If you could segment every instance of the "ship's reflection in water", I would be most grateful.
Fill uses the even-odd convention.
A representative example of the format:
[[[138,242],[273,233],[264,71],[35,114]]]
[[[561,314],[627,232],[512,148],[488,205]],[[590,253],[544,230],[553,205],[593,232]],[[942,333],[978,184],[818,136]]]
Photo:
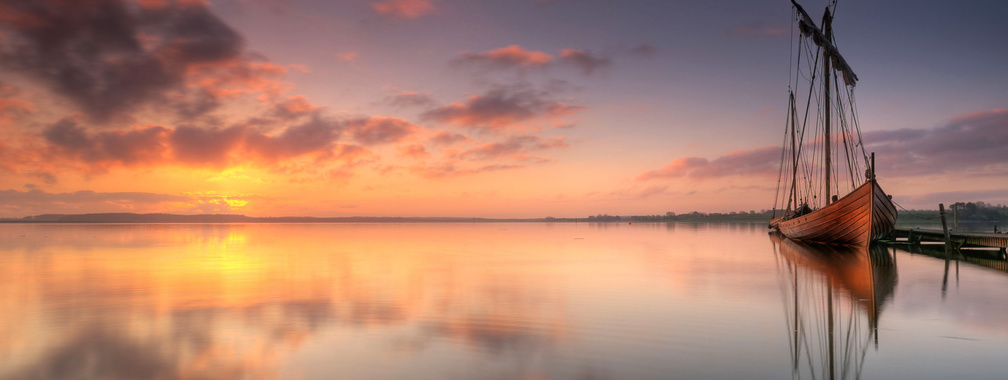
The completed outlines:
[[[867,351],[878,344],[878,322],[885,305],[891,299],[897,282],[896,262],[885,246],[877,245],[866,247],[838,246],[801,243],[775,234],[770,236],[774,247],[786,310],[794,378],[856,379],[861,377]]]

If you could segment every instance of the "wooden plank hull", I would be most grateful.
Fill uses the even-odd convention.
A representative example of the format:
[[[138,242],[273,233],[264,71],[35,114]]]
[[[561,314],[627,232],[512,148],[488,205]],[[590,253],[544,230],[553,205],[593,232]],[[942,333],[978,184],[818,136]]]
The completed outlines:
[[[822,243],[865,246],[892,231],[897,217],[897,212],[895,207],[876,181],[869,181],[830,205],[806,214],[776,223],[776,228],[789,239]]]

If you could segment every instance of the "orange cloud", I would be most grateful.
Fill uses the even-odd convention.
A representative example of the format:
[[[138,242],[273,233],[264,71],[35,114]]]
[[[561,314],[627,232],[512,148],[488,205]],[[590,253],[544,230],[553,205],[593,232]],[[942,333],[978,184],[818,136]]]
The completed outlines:
[[[385,16],[403,19],[415,19],[432,13],[436,10],[428,0],[387,0],[382,2],[374,2],[370,3],[372,9],[380,15]]]
[[[424,146],[420,144],[410,144],[406,145],[397,147],[397,150],[400,156],[407,157],[417,159],[424,158],[430,156],[430,154]]]

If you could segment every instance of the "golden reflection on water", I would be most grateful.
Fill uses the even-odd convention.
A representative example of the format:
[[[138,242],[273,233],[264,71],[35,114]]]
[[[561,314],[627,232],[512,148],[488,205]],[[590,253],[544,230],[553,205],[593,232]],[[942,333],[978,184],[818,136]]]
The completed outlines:
[[[866,320],[861,331],[879,332],[888,354],[945,355],[940,336],[923,345],[913,340],[937,330],[948,336],[986,336],[985,348],[969,355],[984,358],[1008,353],[1008,323],[1004,322],[1006,277],[963,269],[963,281],[950,286],[949,296],[939,298],[941,262],[901,253],[898,280],[896,266],[865,265],[864,259],[836,260],[782,244],[769,244],[762,224],[624,224],[459,223],[453,224],[163,224],[114,225],[0,224],[0,229],[0,376],[0,380],[86,378],[131,379],[400,379],[462,379],[779,378],[795,374],[795,303],[782,302],[782,283],[829,284],[850,316]],[[903,369],[873,360],[870,353],[856,367],[885,378]],[[790,298],[811,306],[823,294],[790,287]],[[958,367],[934,374],[969,373],[974,367]],[[928,330],[906,330],[924,324]]]
[[[484,249],[510,251],[507,259],[491,255],[472,257],[488,229],[446,238],[441,227],[400,228],[395,226],[259,225],[223,225],[96,225],[92,226],[40,225],[16,226],[4,236],[17,241],[0,255],[0,311],[5,317],[0,327],[0,374],[5,379],[75,377],[84,372],[95,378],[278,378],[286,355],[303,347],[318,331],[337,324],[366,330],[413,323],[416,330],[393,344],[398,351],[419,349],[432,336],[487,350],[525,349],[540,342],[564,338],[563,302],[545,286],[536,283],[543,273],[521,260],[538,261],[549,252],[524,246],[522,241]]]

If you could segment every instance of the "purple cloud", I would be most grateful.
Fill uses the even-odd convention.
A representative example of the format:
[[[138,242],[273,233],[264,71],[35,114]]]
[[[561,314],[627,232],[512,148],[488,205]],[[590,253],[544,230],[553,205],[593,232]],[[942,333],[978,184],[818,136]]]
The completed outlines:
[[[1008,175],[1008,166],[1004,165],[1008,157],[1008,110],[999,109],[978,112],[954,118],[944,126],[933,129],[905,129],[889,131],[877,131],[865,133],[866,150],[876,152],[877,170],[881,173],[890,173],[894,175],[913,175],[943,173],[962,173],[996,175]]]
[[[363,144],[370,145],[398,142],[421,129],[421,128],[403,119],[391,117],[375,116],[367,118],[350,120],[345,123],[346,130],[352,135],[354,139]]]
[[[28,75],[70,101],[92,119],[101,121],[154,100],[166,100],[166,91],[178,89],[186,78],[188,69],[197,65],[206,65],[240,58],[243,47],[242,37],[209,11],[205,5],[195,2],[165,2],[157,6],[146,6],[123,0],[63,1],[51,0],[13,0],[0,3],[0,32],[4,32],[5,42],[0,48],[0,64],[9,69]],[[216,106],[213,98],[205,94],[195,104],[179,106],[183,113],[202,113]]]

